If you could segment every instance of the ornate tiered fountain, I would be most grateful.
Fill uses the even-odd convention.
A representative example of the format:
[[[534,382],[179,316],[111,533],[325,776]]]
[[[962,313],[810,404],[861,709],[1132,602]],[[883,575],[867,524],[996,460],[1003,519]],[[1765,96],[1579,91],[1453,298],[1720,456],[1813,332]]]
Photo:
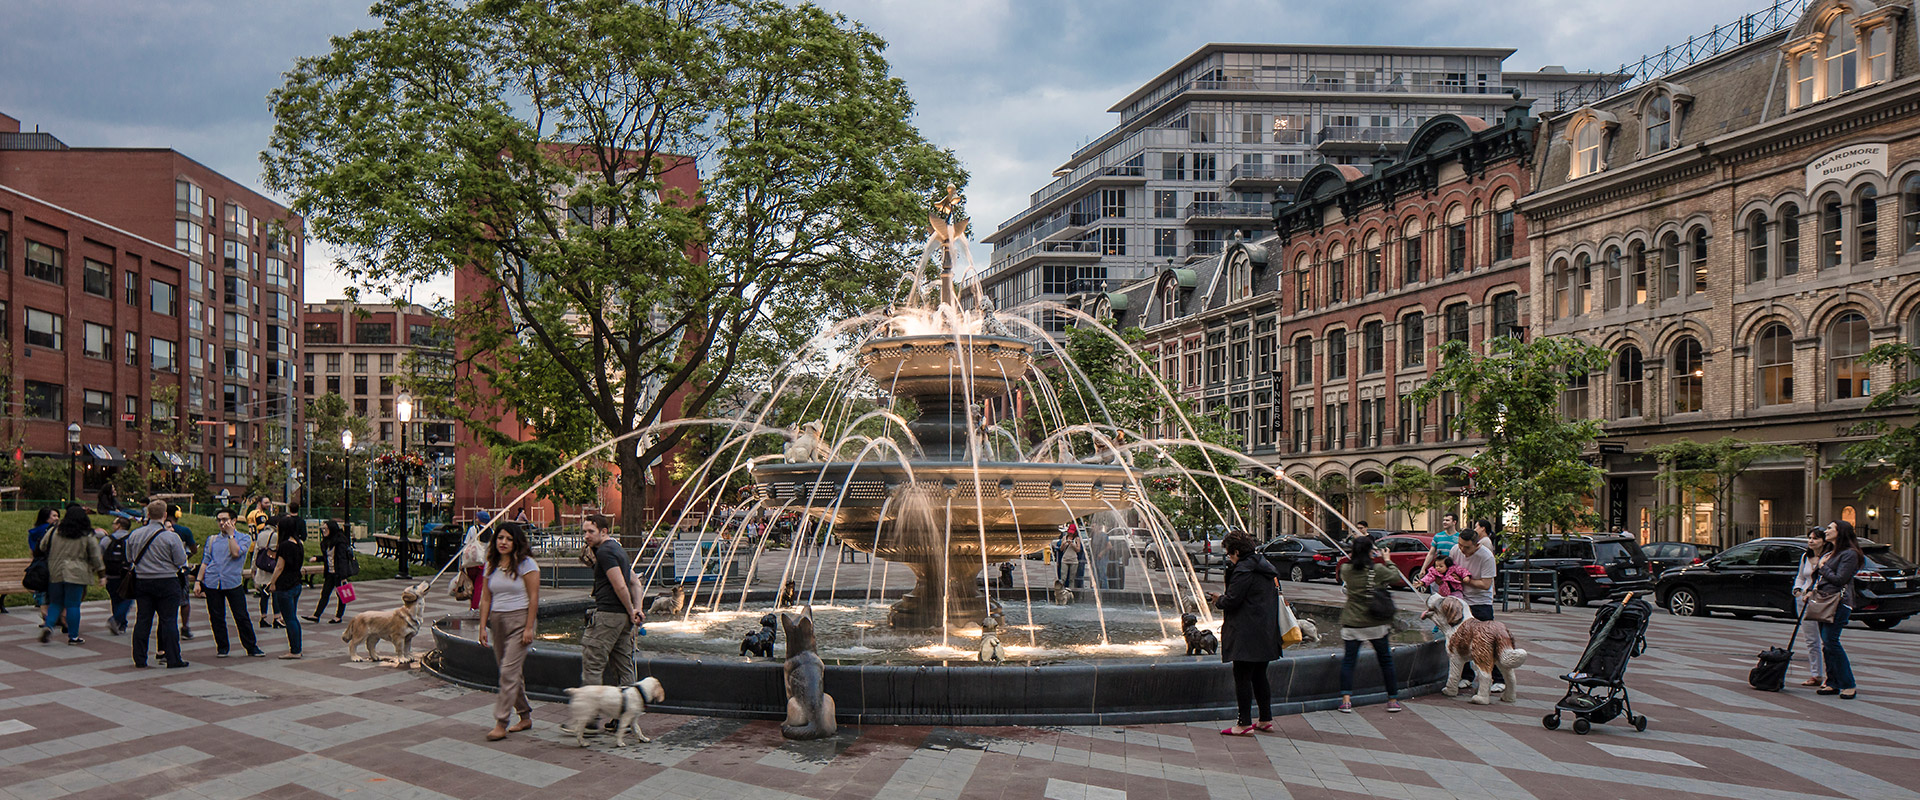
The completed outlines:
[[[985,407],[992,401],[1010,397],[1032,366],[1034,348],[1025,340],[983,332],[990,316],[964,314],[953,280],[956,242],[964,236],[968,220],[958,214],[959,197],[950,189],[930,220],[941,266],[936,307],[927,316],[940,331],[909,333],[896,329],[859,347],[859,364],[889,398],[909,400],[918,413],[908,426],[919,446],[919,457],[893,462],[823,461],[757,465],[753,470],[759,500],[769,506],[797,508],[832,525],[837,538],[852,548],[907,566],[917,578],[915,588],[892,606],[888,621],[896,628],[934,629],[956,624],[976,624],[990,612],[987,599],[979,589],[978,576],[987,564],[1019,558],[1048,546],[1059,527],[1099,512],[1128,510],[1141,494],[1122,466],[1107,464],[981,461]]]

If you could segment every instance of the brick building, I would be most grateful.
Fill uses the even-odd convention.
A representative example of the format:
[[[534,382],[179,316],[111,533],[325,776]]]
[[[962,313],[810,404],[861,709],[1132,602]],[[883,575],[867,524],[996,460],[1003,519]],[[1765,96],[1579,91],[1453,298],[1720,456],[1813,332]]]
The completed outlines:
[[[1915,554],[1914,488],[1876,477],[1827,481],[1822,474],[1853,436],[1848,429],[1871,416],[1863,405],[1893,374],[1857,364],[1858,355],[1877,343],[1920,340],[1920,125],[1920,62],[1910,4],[1872,0],[1817,0],[1794,25],[1544,122],[1534,194],[1521,201],[1536,270],[1528,310],[1543,334],[1579,336],[1611,351],[1614,363],[1568,395],[1569,414],[1604,419],[1616,453],[1605,456],[1608,481],[1598,500],[1607,528],[1636,531],[1643,540],[1673,539],[1728,544],[1759,534],[1797,534],[1829,519],[1846,519],[1909,555]],[[1802,455],[1757,465],[1739,479],[1732,509],[1733,535],[1714,539],[1712,498],[1683,496],[1656,481],[1646,448],[1684,437],[1707,442],[1731,434],[1750,441],[1799,445]]]
[[[15,378],[5,401],[22,410],[18,446],[29,453],[65,456],[65,427],[79,422],[82,444],[113,448],[82,450],[105,466],[125,458],[159,458],[172,467],[205,469],[213,488],[240,492],[267,472],[263,458],[278,459],[283,446],[298,451],[298,395],[294,368],[303,236],[301,219],[254,191],[171,149],[70,147],[48,133],[21,132],[18,121],[0,114],[0,248],[6,337]],[[89,472],[89,492],[103,479],[104,471]]]
[[[453,353],[445,318],[420,305],[372,304],[336,299],[304,306],[303,395],[310,399],[333,393],[345,400],[350,414],[367,421],[372,439],[361,444],[397,449],[401,445],[396,402],[403,388],[415,398],[416,408],[405,437],[408,450],[451,460],[455,441],[454,422],[429,415],[436,402],[450,400],[450,387],[442,385],[451,380]],[[451,469],[445,475],[448,486],[453,482]]]
[[[1106,299],[1100,309],[1147,330],[1145,349],[1169,386],[1196,400],[1240,436],[1247,452],[1308,486],[1319,486],[1361,526],[1426,529],[1433,520],[1392,519],[1364,486],[1383,482],[1388,466],[1399,462],[1443,472],[1464,443],[1447,441],[1440,403],[1424,409],[1402,399],[1425,380],[1439,342],[1455,338],[1481,346],[1492,337],[1524,332],[1529,259],[1526,225],[1514,215],[1515,201],[1529,190],[1535,120],[1516,103],[1497,124],[1453,114],[1434,116],[1413,132],[1403,151],[1368,167],[1321,165],[1303,178],[1297,200],[1274,206],[1277,234],[1255,243],[1236,242],[1222,257],[1164,273]],[[1284,508],[1255,513],[1266,534],[1308,529]]]

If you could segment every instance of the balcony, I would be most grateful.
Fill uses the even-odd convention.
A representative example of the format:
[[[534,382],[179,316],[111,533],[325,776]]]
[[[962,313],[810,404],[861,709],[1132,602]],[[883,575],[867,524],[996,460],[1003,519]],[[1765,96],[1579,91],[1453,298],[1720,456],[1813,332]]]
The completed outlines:
[[[1232,225],[1238,227],[1251,227],[1272,224],[1272,210],[1268,203],[1260,202],[1232,201],[1196,201],[1187,206],[1184,216],[1188,226]]]
[[[1350,93],[1459,95],[1468,94],[1510,96],[1510,88],[1496,84],[1460,81],[1422,82],[1396,82],[1388,83],[1333,81],[1324,80],[1303,82],[1293,81],[1261,80],[1250,78],[1230,77],[1216,80],[1195,80],[1189,86],[1190,90],[1201,91],[1263,93]]]
[[[1299,181],[1315,165],[1305,164],[1276,164],[1264,163],[1246,164],[1233,165],[1228,174],[1227,187],[1234,190],[1243,190],[1272,188]]]
[[[1035,243],[1010,254],[1006,259],[994,258],[991,268],[979,278],[983,281],[1002,273],[1016,270],[1033,263],[1044,260],[1053,263],[1095,263],[1102,257],[1102,247],[1098,242],[1084,241],[1044,241]]]
[[[1396,150],[1407,143],[1416,129],[1412,127],[1336,126],[1328,126],[1318,130],[1316,137],[1316,151],[1327,155],[1377,152],[1383,150]]]

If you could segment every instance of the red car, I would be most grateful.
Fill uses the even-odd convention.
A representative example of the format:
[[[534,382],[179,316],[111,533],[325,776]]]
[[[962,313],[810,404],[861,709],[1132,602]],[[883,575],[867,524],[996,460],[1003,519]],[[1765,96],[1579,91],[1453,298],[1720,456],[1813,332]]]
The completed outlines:
[[[1380,537],[1376,543],[1376,555],[1382,555],[1402,573],[1410,583],[1418,579],[1417,572],[1426,558],[1428,552],[1431,548],[1432,535],[1421,533],[1397,533]],[[1343,566],[1349,561],[1344,555],[1338,561],[1338,566]]]

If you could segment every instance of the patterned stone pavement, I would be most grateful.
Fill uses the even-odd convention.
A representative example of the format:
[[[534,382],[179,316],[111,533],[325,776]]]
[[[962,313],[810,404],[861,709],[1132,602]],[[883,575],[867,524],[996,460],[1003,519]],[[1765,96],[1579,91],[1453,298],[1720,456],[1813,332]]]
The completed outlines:
[[[881,726],[846,728],[832,741],[788,744],[772,722],[652,715],[642,720],[654,743],[617,748],[598,738],[581,750],[555,729],[562,709],[538,704],[534,731],[487,744],[491,694],[448,686],[422,672],[346,662],[337,626],[310,626],[306,660],[216,659],[206,633],[186,646],[191,668],[133,670],[124,639],[105,634],[103,604],[89,603],[84,610],[86,646],[38,645],[31,613],[0,615],[0,800],[87,798],[520,798],[1047,798],[1054,800],[1170,798],[1352,798],[1536,800],[1645,797],[1920,799],[1920,688],[1913,680],[1920,636],[1849,629],[1846,640],[1863,686],[1861,700],[1845,703],[1796,688],[1780,695],[1751,692],[1743,679],[1756,651],[1785,637],[1789,626],[1766,622],[1655,617],[1651,650],[1628,671],[1638,708],[1653,719],[1645,734],[1616,721],[1585,736],[1543,729],[1538,721],[1564,686],[1553,680],[1581,651],[1591,612],[1507,614],[1531,656],[1517,706],[1477,707],[1436,695],[1413,700],[1407,713],[1387,715],[1379,706],[1282,718],[1274,735],[1221,738],[1222,722],[1132,727],[951,729]],[[362,585],[360,609],[392,606],[400,584]],[[1328,586],[1294,589],[1296,596],[1331,596]],[[284,638],[265,637],[270,653],[284,652]]]

